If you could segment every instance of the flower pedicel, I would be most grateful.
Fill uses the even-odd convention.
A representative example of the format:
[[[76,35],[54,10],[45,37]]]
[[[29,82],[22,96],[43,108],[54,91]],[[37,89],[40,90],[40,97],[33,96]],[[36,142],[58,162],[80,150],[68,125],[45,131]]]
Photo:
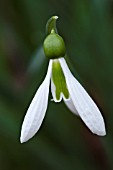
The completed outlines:
[[[71,73],[67,64],[64,57],[66,53],[66,49],[65,44],[63,39],[57,32],[56,26],[56,22],[57,16],[52,16],[47,23],[46,28],[47,32],[47,36],[44,41],[43,47],[44,49],[45,55],[49,60],[48,70],[46,76],[44,80],[38,89],[28,109],[23,122],[21,131],[21,135],[20,139],[21,143],[28,141],[31,138],[36,134],[40,127],[44,118],[47,108],[48,105],[49,87],[51,83],[51,90],[54,102],[60,102],[63,98],[63,100],[69,109],[75,114],[80,116],[80,117],[86,125],[92,132],[93,133],[98,135],[103,136],[106,134],[104,121],[102,116],[98,108],[94,102],[82,86]]]

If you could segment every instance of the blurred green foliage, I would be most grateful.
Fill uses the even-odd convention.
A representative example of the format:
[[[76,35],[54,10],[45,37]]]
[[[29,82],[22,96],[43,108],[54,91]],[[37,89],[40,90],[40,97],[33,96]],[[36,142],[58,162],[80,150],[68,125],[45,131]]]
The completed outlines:
[[[112,121],[113,117],[113,0],[74,0],[70,1],[66,0],[62,0],[58,1],[54,0],[5,0],[0,2],[0,170],[33,170],[37,169],[42,170],[96,170],[109,170],[113,169],[113,125]],[[70,63],[73,64],[71,68],[72,72],[79,77],[89,93],[97,103],[105,119],[107,131],[107,136],[103,137],[98,137],[90,133],[81,120],[67,109],[63,103],[56,104],[50,101],[45,120],[38,134],[30,141],[24,144],[20,144],[19,139],[21,125],[28,106],[35,92],[42,81],[46,73],[48,61],[45,57],[41,48],[45,35],[45,25],[47,21],[52,15],[58,15],[59,19],[57,22],[59,33],[64,37],[66,44]],[[51,94],[49,98],[51,99]]]

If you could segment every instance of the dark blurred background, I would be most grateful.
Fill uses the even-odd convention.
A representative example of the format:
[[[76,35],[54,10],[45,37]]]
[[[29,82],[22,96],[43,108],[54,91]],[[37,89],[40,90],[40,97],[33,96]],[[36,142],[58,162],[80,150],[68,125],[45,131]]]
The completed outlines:
[[[0,0],[0,170],[76,170],[113,170],[113,0],[107,0],[45,0]],[[19,140],[21,125],[25,114],[31,100],[35,92],[43,80],[46,73],[48,61],[45,57],[41,48],[45,35],[45,25],[48,19],[54,15],[58,15],[57,26],[59,32],[64,38],[66,43],[69,60],[72,64],[71,71],[77,76],[99,107],[104,117],[106,123],[107,135],[104,137],[99,137],[91,133],[85,126],[79,117],[72,114],[65,106],[63,102],[58,104],[50,101],[51,94],[49,98],[49,107],[43,124],[37,135],[28,142],[21,145]]]

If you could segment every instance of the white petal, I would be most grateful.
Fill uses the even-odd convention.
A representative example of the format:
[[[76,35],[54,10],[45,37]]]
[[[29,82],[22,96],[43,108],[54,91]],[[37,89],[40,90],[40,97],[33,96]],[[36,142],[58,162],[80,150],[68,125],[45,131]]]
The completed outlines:
[[[79,115],[73,103],[71,98],[70,98],[67,100],[64,99],[64,102],[71,112],[77,115]]]
[[[80,116],[84,122],[93,133],[98,135],[103,136],[106,134],[104,122],[103,118],[98,108],[94,102],[82,86],[74,77],[70,71],[66,63],[64,58],[60,58],[59,60],[63,71],[65,76],[68,89],[74,105]]]
[[[39,129],[41,125],[47,109],[48,101],[49,87],[51,74],[52,68],[52,60],[50,60],[48,68],[47,74],[43,82],[40,86],[35,95],[29,107],[23,122],[22,126],[21,135],[20,139],[21,143],[25,142],[34,136],[35,134]]]

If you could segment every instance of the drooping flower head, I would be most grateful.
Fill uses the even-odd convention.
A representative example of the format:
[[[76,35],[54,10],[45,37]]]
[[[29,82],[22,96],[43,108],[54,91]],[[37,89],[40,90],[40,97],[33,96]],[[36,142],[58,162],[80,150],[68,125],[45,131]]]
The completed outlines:
[[[103,118],[98,108],[94,102],[83,87],[82,86],[71,73],[67,64],[65,60],[66,50],[65,44],[63,39],[58,33],[56,27],[56,22],[57,16],[54,16],[48,20],[46,27],[47,32],[46,30],[47,35],[44,41],[43,47],[45,55],[49,60],[49,64],[46,76],[44,80],[38,89],[28,109],[22,125],[20,141],[21,141],[21,143],[25,142],[31,138],[36,134],[40,127],[44,118],[47,109],[48,103],[49,88],[51,85],[51,91],[53,98],[54,102],[60,102],[63,98],[63,100],[66,105],[70,110],[72,112],[80,117],[86,125],[93,133],[98,135],[103,136],[106,134],[104,122]]]

